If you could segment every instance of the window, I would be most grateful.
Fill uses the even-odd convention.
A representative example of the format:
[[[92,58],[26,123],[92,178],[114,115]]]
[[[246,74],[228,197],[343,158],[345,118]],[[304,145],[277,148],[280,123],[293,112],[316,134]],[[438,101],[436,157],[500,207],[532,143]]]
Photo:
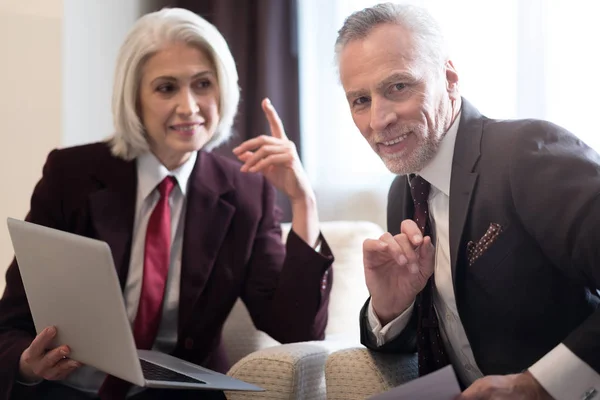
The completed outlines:
[[[446,35],[454,64],[459,73],[461,93],[484,114],[492,118],[538,118],[552,121],[570,130],[596,149],[600,151],[600,134],[595,114],[600,106],[600,81],[597,70],[600,63],[600,52],[595,50],[600,40],[600,25],[595,20],[600,10],[600,3],[583,0],[500,0],[496,1],[464,0],[416,0],[411,3],[426,7],[439,22]],[[353,124],[334,63],[333,49],[338,30],[351,12],[379,3],[372,0],[302,0],[298,2],[299,11],[300,91],[304,163],[318,196],[329,198],[337,191],[345,197],[368,192],[381,200],[367,218],[383,224],[385,216],[385,194],[393,177],[374,153]],[[354,218],[365,211],[339,204],[334,215],[323,215],[324,218]],[[346,209],[348,214],[341,214],[338,209]]]

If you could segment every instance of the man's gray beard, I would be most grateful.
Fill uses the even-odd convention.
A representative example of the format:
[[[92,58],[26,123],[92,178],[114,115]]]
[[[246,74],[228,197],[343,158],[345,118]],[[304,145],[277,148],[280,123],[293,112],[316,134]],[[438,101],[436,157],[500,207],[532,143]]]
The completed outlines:
[[[380,155],[380,157],[388,169],[393,173],[397,175],[405,175],[421,171],[433,158],[437,152],[443,139],[450,128],[450,123],[452,119],[450,104],[443,101],[438,104],[437,114],[441,117],[437,129],[431,129],[427,131],[426,137],[423,131],[416,126],[404,126],[399,133],[406,133],[411,132],[416,136],[418,141],[417,145],[411,154],[403,157],[398,155]]]
[[[439,132],[430,132],[426,138],[419,136],[419,142],[414,150],[406,156],[394,155],[380,155],[380,157],[388,169],[393,173],[399,175],[405,175],[421,171],[431,160],[435,155],[438,149],[442,139],[445,134],[440,135]]]

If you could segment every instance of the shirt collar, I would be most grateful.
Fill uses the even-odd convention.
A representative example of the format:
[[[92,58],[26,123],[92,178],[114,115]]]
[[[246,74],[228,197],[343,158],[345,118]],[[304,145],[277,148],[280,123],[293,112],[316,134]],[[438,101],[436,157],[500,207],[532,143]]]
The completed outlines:
[[[170,171],[160,162],[152,152],[147,152],[137,158],[138,194],[138,198],[146,199],[163,179],[168,176],[172,176],[176,178],[177,183],[183,195],[186,195],[188,181],[195,164],[197,157],[197,152],[192,152],[188,160],[183,164],[174,170]]]
[[[456,138],[460,120],[461,112],[460,112],[442,140],[438,150],[432,159],[418,174],[447,196],[449,196],[453,157]]]

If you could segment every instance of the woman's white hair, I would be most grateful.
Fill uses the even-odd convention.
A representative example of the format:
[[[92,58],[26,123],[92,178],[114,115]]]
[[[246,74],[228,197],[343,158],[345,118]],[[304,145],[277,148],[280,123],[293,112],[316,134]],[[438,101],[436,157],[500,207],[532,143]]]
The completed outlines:
[[[145,129],[138,114],[138,103],[142,69],[145,62],[168,42],[183,42],[205,51],[213,63],[216,71],[220,96],[219,112],[220,119],[213,136],[204,146],[204,150],[211,150],[227,140],[230,136],[240,97],[237,71],[233,57],[224,38],[214,26],[201,17],[191,11],[175,8],[166,8],[159,11],[147,14],[138,20],[129,33],[120,49],[117,61],[113,87],[112,108],[115,132],[110,141],[112,152],[115,156],[128,160],[133,159],[149,150]]]
[[[410,31],[417,47],[417,53],[421,60],[428,64],[433,70],[439,72],[443,71],[449,56],[448,48],[441,29],[437,22],[426,9],[408,4],[381,3],[375,6],[358,11],[346,18],[342,27],[338,32],[338,36],[335,45],[336,64],[339,65],[339,56],[344,47],[351,41],[364,39],[377,26],[381,24],[395,24],[403,27]]]

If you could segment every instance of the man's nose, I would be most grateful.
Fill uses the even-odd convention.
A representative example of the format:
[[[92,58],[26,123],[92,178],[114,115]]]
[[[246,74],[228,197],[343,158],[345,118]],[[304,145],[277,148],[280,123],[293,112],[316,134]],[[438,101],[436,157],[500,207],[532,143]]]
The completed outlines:
[[[393,103],[386,99],[373,97],[371,102],[370,119],[370,128],[375,131],[383,131],[396,121],[397,117],[395,111],[393,107]]]

